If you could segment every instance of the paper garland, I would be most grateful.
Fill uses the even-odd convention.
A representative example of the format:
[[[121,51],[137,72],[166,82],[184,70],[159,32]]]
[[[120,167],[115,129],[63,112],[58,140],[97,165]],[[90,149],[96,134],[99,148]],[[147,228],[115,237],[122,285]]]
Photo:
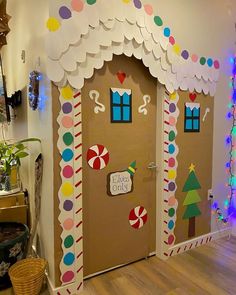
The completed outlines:
[[[60,96],[61,110],[57,119],[59,126],[58,135],[59,133],[58,148],[62,158],[60,162],[62,184],[58,193],[60,214],[58,218],[62,229],[61,237],[62,241],[62,246],[63,255],[60,264],[61,280],[62,286],[76,282],[81,287],[83,279],[83,274],[82,270],[83,266],[82,259],[83,258],[77,255],[82,252],[82,199],[80,198],[81,194],[82,172],[81,174],[82,161],[81,157],[82,153],[82,144],[76,145],[75,147],[74,140],[76,138],[81,137],[81,100],[80,93],[74,95],[70,85],[60,89]],[[72,291],[75,292],[77,288]]]
[[[47,24],[50,31],[46,40],[48,57],[47,69],[49,78],[59,85],[63,85],[68,81],[73,87],[82,88],[84,84],[84,80],[92,77],[94,70],[102,68],[104,62],[112,60],[113,54],[119,55],[124,54],[128,56],[134,55],[137,59],[142,59],[143,63],[148,67],[152,76],[158,78],[159,82],[167,87],[167,90],[171,93],[178,89],[208,93],[214,95],[219,74],[219,62],[211,58],[199,57],[196,54],[190,55],[187,50],[181,50],[177,44],[168,27],[163,27],[163,22],[159,16],[154,16],[152,7],[147,5],[143,6],[139,0],[136,4],[132,1],[126,4],[122,1],[110,0],[108,4],[106,0],[99,0],[92,4],[86,3],[84,5],[73,2],[72,6],[67,8],[63,6],[59,10],[59,14],[62,19],[58,24],[55,19],[50,19]]]
[[[164,223],[165,225],[163,230],[164,232],[163,253],[164,257],[169,257],[169,248],[174,244],[175,240],[174,230],[175,226],[176,218],[176,211],[178,206],[178,202],[175,196],[175,194],[177,187],[175,180],[177,175],[177,168],[178,164],[177,159],[177,155],[179,150],[176,144],[175,140],[177,135],[177,131],[176,127],[177,121],[179,114],[179,110],[177,105],[179,98],[178,92],[169,95],[166,91],[166,95],[164,101],[164,161],[165,165],[164,170],[164,200]]]

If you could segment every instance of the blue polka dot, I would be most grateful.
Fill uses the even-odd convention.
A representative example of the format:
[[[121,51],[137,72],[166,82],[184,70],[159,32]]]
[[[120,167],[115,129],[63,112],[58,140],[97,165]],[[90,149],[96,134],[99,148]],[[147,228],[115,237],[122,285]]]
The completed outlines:
[[[63,259],[65,265],[72,265],[75,259],[75,258],[74,254],[70,252],[71,253],[67,253],[64,257],[64,261]]]
[[[164,36],[166,37],[170,37],[170,32],[171,34],[170,30],[171,29],[167,27],[165,28],[164,29]]]
[[[170,229],[171,231],[174,227],[174,221],[172,220],[170,220],[168,224],[169,231]]]
[[[210,57],[207,61],[208,66],[211,67],[212,67],[213,63],[213,61]]]
[[[170,144],[168,149],[170,154],[173,154],[175,151],[175,146],[172,144]]]
[[[69,162],[68,161],[72,160],[73,156],[74,155],[72,150],[70,149],[65,149],[62,154],[62,157],[65,162]]]

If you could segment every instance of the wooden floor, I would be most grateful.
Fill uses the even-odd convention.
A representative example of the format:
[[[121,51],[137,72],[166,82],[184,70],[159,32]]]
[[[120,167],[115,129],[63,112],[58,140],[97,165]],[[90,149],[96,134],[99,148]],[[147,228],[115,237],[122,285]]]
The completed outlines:
[[[236,238],[231,236],[230,241],[226,238],[218,240],[207,245],[173,257],[166,261],[162,261],[155,257],[152,257],[147,260],[143,260],[98,276],[85,281],[84,290],[81,295],[157,295],[161,294],[170,295],[205,295],[209,294],[220,295],[224,295],[229,294],[236,295]]]
[[[80,295],[194,295],[205,295],[209,294],[216,295],[224,295],[229,294],[236,295],[236,237],[231,237],[230,241],[226,238],[215,241],[205,246],[200,247],[182,254],[173,257],[166,261],[162,261],[155,257],[140,261],[93,278],[86,280],[84,286],[84,290]],[[2,295],[13,294],[10,290],[0,292]],[[42,294],[48,294],[47,292]]]

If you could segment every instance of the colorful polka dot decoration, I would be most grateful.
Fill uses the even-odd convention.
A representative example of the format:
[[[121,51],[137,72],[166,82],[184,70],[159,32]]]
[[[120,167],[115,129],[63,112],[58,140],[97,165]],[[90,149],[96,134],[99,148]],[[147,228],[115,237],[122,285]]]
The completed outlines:
[[[60,17],[63,19],[67,19],[71,18],[73,10],[77,12],[81,12],[84,8],[84,2],[81,0],[71,0],[71,8],[64,5],[60,7],[58,12]],[[170,28],[166,27],[163,30],[163,35],[167,38],[169,38],[169,43],[173,46],[173,50],[177,55],[181,55],[184,60],[189,60],[190,56],[189,52],[185,49],[181,50],[180,46],[176,44],[175,39],[171,34]],[[198,58],[197,54],[193,54],[191,57],[192,62],[196,63],[198,62],[202,65],[206,64],[210,67],[214,66],[215,69],[219,69],[220,65],[218,60],[213,61],[211,58],[206,59],[205,57]],[[133,4],[136,9],[140,9],[143,7],[146,14],[152,17],[153,13],[153,9],[152,5],[148,4],[142,5],[141,0],[120,0],[125,4],[129,4],[133,1]],[[59,29],[60,23],[58,19],[54,18],[49,18],[47,22],[47,28],[53,32]],[[153,19],[155,24],[159,27],[163,27],[163,19],[157,15],[153,17]],[[88,0],[85,2],[89,5],[93,5],[98,1],[94,0]]]
[[[176,213],[178,203],[175,197],[176,190],[177,188],[176,184],[177,170],[178,163],[176,158],[178,153],[178,147],[175,141],[176,140],[177,132],[176,126],[179,113],[178,104],[179,96],[177,92],[170,94],[166,92],[164,108],[164,142],[165,146],[164,163],[165,163],[164,168],[165,173],[164,176],[164,184],[165,182],[164,191],[164,221],[166,225],[164,230],[163,245],[163,255],[169,256],[169,247],[175,243],[175,237],[173,232],[175,227]]]
[[[75,207],[74,200],[74,181],[73,177],[75,173],[74,170],[74,137],[73,100],[74,98],[72,89],[69,85],[60,90],[61,111],[58,117],[59,129],[59,136],[58,147],[61,154],[61,160],[60,164],[61,168],[61,177],[62,183],[59,191],[60,207],[61,212],[59,217],[62,230],[62,243],[63,257],[60,264],[61,276],[61,282],[64,284],[71,283],[75,277],[74,267],[75,263],[75,242],[73,237],[75,225],[74,214]],[[62,6],[59,12],[60,16],[65,19],[69,18],[71,14],[67,6]]]
[[[84,2],[81,0],[71,0],[71,8],[64,5],[60,7],[58,13],[61,18],[65,20],[71,18],[73,10],[77,12],[81,12],[84,8]],[[169,43],[173,46],[173,50],[176,54],[181,56],[185,60],[189,60],[190,56],[189,52],[185,49],[181,50],[180,46],[176,44],[175,39],[171,34],[170,28],[166,27],[163,30],[163,35],[167,38],[169,38]],[[214,66],[215,69],[219,69],[220,65],[218,60],[213,61],[211,58],[206,59],[205,57],[198,58],[197,54],[193,54],[191,57],[192,62],[196,63],[199,62],[203,67],[206,63],[210,67]],[[148,4],[143,5],[141,0],[119,0],[126,4],[130,4],[132,1],[135,8],[138,9],[144,8],[145,13],[150,16],[154,15],[153,14],[153,9],[152,5]],[[55,18],[49,18],[47,22],[47,28],[53,32],[59,29],[61,23]],[[163,27],[163,21],[161,17],[156,14],[153,18],[154,23],[159,27]],[[94,0],[86,0],[87,5],[93,5],[98,1]]]

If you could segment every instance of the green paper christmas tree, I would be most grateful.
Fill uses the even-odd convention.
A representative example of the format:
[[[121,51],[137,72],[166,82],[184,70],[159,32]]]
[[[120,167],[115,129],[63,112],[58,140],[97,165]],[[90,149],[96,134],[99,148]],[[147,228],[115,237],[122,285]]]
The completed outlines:
[[[190,171],[187,179],[185,183],[182,191],[187,193],[183,205],[186,206],[186,209],[183,216],[183,219],[189,219],[188,236],[188,237],[192,237],[195,236],[195,219],[196,217],[201,215],[201,212],[198,207],[197,203],[201,202],[201,199],[197,191],[197,190],[201,188],[201,187],[195,174],[195,170],[194,169],[195,167],[192,163],[189,169]]]

